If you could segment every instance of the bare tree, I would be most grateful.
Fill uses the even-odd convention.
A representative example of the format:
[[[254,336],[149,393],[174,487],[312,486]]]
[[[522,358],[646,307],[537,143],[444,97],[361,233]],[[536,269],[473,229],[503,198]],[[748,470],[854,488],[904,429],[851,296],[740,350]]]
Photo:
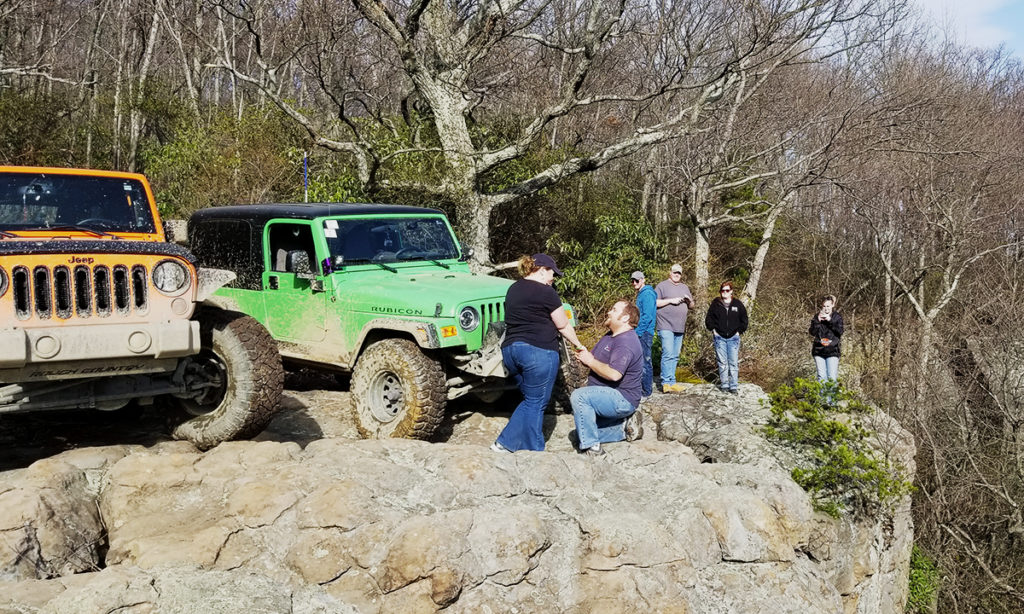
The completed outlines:
[[[221,11],[246,25],[246,53],[222,47],[219,66],[258,89],[304,127],[317,145],[351,155],[362,182],[373,191],[404,185],[455,201],[458,221],[482,261],[489,261],[489,219],[494,208],[676,137],[706,130],[716,106],[750,88],[781,67],[813,56],[810,51],[843,39],[842,27],[866,16],[873,3],[847,0],[795,0],[766,4],[727,0],[698,0],[652,5],[615,0],[590,0],[581,4],[550,0],[485,0],[476,2],[353,0],[357,15],[325,5],[302,9],[291,21],[288,37],[273,39],[264,4],[220,5]],[[296,63],[321,108],[302,111],[284,94],[282,76]],[[509,181],[491,181],[505,168],[544,145],[560,148],[555,160]],[[408,156],[419,156],[432,171],[412,180],[393,171]],[[383,127],[399,145],[384,148],[372,134]],[[368,87],[371,77],[390,86],[380,89]],[[256,70],[248,70],[240,59],[253,57]],[[404,135],[429,133],[431,138],[419,141]],[[406,128],[394,124],[403,109]],[[359,49],[358,61],[348,54]]]
[[[904,86],[890,90],[901,94],[886,101],[876,117],[880,131],[876,142],[886,154],[862,169],[860,180],[847,184],[848,203],[868,227],[875,241],[876,253],[886,275],[912,309],[919,323],[918,382],[917,401],[924,397],[924,375],[929,368],[936,322],[951,305],[966,274],[986,261],[987,257],[1019,244],[1020,235],[1007,229],[1004,223],[1010,213],[1019,206],[1011,188],[1016,172],[1016,150],[1005,137],[1016,130],[1016,120],[1003,112],[999,82],[991,80],[1000,68],[988,58],[950,52],[930,63],[919,62],[890,76],[903,81]],[[898,191],[882,188],[867,175],[878,177],[879,164],[886,164],[885,186],[898,185]],[[921,115],[908,121],[903,114],[909,109],[920,109]],[[954,82],[962,88],[957,97],[948,94]]]

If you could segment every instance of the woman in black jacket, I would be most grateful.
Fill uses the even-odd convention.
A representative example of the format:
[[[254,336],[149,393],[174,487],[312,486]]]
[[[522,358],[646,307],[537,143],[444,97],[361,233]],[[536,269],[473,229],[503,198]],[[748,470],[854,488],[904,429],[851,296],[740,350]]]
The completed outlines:
[[[731,282],[723,282],[720,287],[720,296],[711,302],[705,318],[706,329],[713,332],[713,342],[719,374],[719,386],[722,392],[738,394],[738,355],[740,344],[740,335],[746,331],[748,324],[747,312],[742,302],[732,296],[733,289]]]
[[[809,330],[809,334],[814,338],[812,349],[812,355],[816,363],[817,377],[820,382],[837,380],[840,351],[840,343],[844,328],[842,316],[834,310],[836,299],[835,295],[827,295],[822,298],[819,312],[812,317]]]

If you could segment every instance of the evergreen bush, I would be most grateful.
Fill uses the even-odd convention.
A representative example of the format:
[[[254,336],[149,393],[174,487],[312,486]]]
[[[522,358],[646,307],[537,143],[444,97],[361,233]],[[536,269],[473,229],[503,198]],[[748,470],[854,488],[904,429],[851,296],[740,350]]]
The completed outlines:
[[[874,515],[910,492],[912,487],[900,471],[871,446],[874,434],[863,422],[874,410],[837,382],[820,382],[798,378],[790,385],[782,385],[768,396],[772,416],[762,431],[768,439],[792,447],[801,453],[802,460],[791,470],[793,479],[812,495],[815,509],[836,517],[845,512],[866,516]]]

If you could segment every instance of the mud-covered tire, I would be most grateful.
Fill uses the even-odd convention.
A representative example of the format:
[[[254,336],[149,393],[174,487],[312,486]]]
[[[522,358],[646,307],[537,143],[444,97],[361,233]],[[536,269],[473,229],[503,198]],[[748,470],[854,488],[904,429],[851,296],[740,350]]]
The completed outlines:
[[[569,349],[568,343],[561,339],[559,352],[560,362],[558,372],[552,393],[551,400],[547,409],[550,413],[560,411],[568,413],[572,411],[570,397],[573,391],[585,385],[590,370],[579,361]]]
[[[248,438],[262,431],[280,406],[284,374],[276,342],[258,321],[242,313],[203,307],[197,313],[201,334],[201,352],[184,360],[190,361],[185,367],[186,379],[203,380],[216,384],[202,399],[171,398],[181,417],[193,416],[173,428],[172,437],[187,440],[200,449],[209,449],[224,441]]]
[[[386,339],[370,345],[356,363],[351,382],[355,422],[360,435],[365,438],[377,439],[393,437],[427,440],[438,429],[444,415],[447,399],[446,379],[441,364],[424,354],[414,342],[403,339]]]

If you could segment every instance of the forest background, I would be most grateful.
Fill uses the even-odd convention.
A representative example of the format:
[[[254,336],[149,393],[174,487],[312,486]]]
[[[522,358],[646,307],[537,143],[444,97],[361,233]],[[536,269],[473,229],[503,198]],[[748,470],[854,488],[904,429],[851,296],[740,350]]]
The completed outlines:
[[[834,293],[847,324],[841,375],[849,385],[898,418],[918,439],[913,611],[1018,612],[1024,607],[1024,341],[1017,298],[1022,290],[1024,66],[1001,49],[974,49],[929,35],[903,0],[248,0],[1,0],[0,5],[0,162],[135,170],[149,175],[164,217],[182,217],[209,205],[303,200],[304,155],[308,154],[308,200],[398,202],[447,210],[479,268],[537,251],[552,252],[567,272],[558,289],[594,323],[612,299],[629,293],[628,274],[639,267],[653,284],[665,277],[671,262],[682,262],[697,302],[683,361],[696,377],[714,378],[711,354],[699,320],[720,279],[733,279],[750,305],[752,326],[744,338],[741,377],[770,389],[813,372],[807,326],[822,293]]]

